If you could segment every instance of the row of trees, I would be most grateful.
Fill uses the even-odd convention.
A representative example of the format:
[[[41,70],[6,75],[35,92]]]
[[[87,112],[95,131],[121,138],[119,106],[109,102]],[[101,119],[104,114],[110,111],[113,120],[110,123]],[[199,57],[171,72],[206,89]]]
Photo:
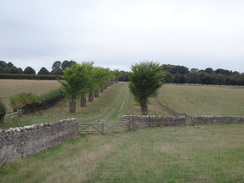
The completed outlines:
[[[207,68],[204,70],[200,70],[196,68],[194,68],[190,70],[186,67],[182,66],[168,65],[163,65],[163,68],[166,73],[165,80],[166,83],[177,83],[182,84],[186,83],[195,84],[205,84],[210,85],[208,84],[221,85],[244,85],[244,73],[240,73],[236,71],[231,71],[223,69],[220,69],[214,70],[211,68]]]
[[[232,71],[221,69],[214,70],[211,68],[207,68],[204,70],[200,70],[196,68],[190,69],[184,66],[164,64],[162,69],[166,72],[165,81],[167,83],[175,83],[182,84],[186,83],[195,84],[200,84],[231,85],[244,85],[244,73],[240,73],[236,71]],[[28,66],[23,70],[14,66],[11,62],[0,61],[0,74],[21,74],[32,75],[47,76],[51,77],[64,74],[64,70],[71,67],[73,64],[77,64],[74,60],[67,61],[69,60],[64,60],[63,62],[59,61],[55,61],[52,65],[51,72],[43,66],[37,73],[33,68]],[[118,71],[119,75],[118,80],[121,81],[129,81],[129,72],[125,71]]]
[[[63,62],[59,61],[56,61],[53,63],[51,72],[49,72],[49,71],[46,67],[42,67],[36,74],[36,72],[33,68],[29,66],[24,69],[24,70],[21,68],[17,68],[13,63],[9,62],[8,63],[4,61],[0,61],[0,73],[9,74],[21,74],[44,75],[63,75],[63,71],[67,68],[70,68],[73,64],[77,64],[76,62],[72,60],[68,61],[69,60],[64,60]]]
[[[99,95],[99,91],[103,91],[104,87],[106,88],[109,83],[114,80],[118,77],[118,72],[107,69],[100,67],[95,67],[93,62],[84,62],[81,64],[72,64],[71,68],[66,68],[64,71],[64,75],[62,76],[62,80],[58,80],[62,85],[66,97],[70,99],[69,108],[69,112],[74,113],[76,110],[76,102],[79,97],[80,99],[80,106],[85,107],[86,105],[86,96],[89,96],[89,101],[93,101],[93,96],[98,97]]]

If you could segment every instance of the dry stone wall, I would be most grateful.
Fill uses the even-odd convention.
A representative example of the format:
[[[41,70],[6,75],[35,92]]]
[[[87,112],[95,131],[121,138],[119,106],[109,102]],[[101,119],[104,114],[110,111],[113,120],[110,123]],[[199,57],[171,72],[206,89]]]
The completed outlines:
[[[186,120],[185,116],[139,116],[125,115],[127,116],[122,116],[121,120],[122,124],[125,124],[130,126],[130,128],[139,128],[147,127],[166,126],[185,126],[186,124]]]
[[[122,116],[121,120],[122,124],[129,126],[129,128],[142,128],[146,127],[165,126],[183,126],[200,125],[221,124],[240,123],[244,123],[244,117],[228,117],[208,116],[196,116],[192,117],[180,116],[142,116],[124,115],[126,116]]]
[[[54,146],[72,138],[76,137],[79,133],[78,129],[79,127],[77,119],[67,119],[65,120],[61,120],[57,122],[40,124],[22,127],[16,128],[12,128],[8,130],[0,130],[0,166],[9,162],[15,161],[16,160],[39,152]]]
[[[244,123],[244,117],[229,117],[213,116],[194,116],[196,117],[191,117],[191,124],[194,125],[202,125],[219,124],[227,124],[240,123]]]

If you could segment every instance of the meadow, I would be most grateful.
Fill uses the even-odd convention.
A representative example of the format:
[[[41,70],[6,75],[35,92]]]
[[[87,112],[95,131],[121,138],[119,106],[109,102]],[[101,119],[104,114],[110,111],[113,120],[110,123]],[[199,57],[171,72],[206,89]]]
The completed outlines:
[[[189,127],[163,127],[140,129],[136,129],[130,132],[104,134],[81,135],[77,138],[37,154],[0,167],[0,182],[103,182],[224,182],[244,182],[244,178],[243,174],[244,170],[244,124],[233,124],[229,125],[217,125]],[[94,102],[88,102],[86,108],[79,106],[79,101],[77,101],[77,112],[73,114],[68,113],[68,101],[62,101],[56,106],[46,110],[23,116],[9,123],[4,124],[0,124],[0,128],[5,129],[16,126],[22,126],[35,123],[52,122],[62,119],[74,117],[78,119],[80,123],[105,123],[118,122],[122,114],[140,114],[140,108],[134,101],[128,89],[127,83],[117,83],[101,93],[99,98],[95,98]],[[216,110],[213,114],[220,115],[236,115],[243,116],[243,98],[244,88],[240,87],[233,87],[173,85],[164,85],[159,92],[159,97],[160,102],[167,105],[179,112],[195,115],[201,114],[206,115],[210,112]],[[171,115],[163,108],[153,98],[150,99],[149,114],[162,115]],[[225,97],[231,97],[232,99],[218,103],[217,100],[225,100]],[[225,104],[232,101],[231,105]]]

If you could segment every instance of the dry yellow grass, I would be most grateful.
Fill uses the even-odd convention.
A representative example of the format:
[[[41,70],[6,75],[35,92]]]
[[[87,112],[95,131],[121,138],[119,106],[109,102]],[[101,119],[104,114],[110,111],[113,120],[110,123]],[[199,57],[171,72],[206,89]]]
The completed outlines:
[[[0,99],[3,101],[7,108],[7,112],[12,112],[12,110],[10,106],[8,105],[9,103],[9,98],[21,92],[32,92],[38,95],[45,93],[53,89],[57,88],[61,86],[59,82],[55,80],[16,80],[0,79]]]

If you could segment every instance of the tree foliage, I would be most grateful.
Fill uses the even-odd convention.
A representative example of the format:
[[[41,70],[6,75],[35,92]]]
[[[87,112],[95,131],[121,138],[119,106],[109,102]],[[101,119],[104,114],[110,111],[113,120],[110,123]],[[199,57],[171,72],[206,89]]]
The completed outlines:
[[[141,108],[141,114],[143,115],[147,115],[147,108],[148,98],[152,96],[156,95],[157,91],[161,86],[163,83],[164,77],[164,73],[161,66],[157,63],[152,61],[151,62],[147,61],[143,62],[141,62],[132,66],[131,68],[132,72],[129,76],[129,80],[130,80],[129,84],[129,88],[131,92],[134,96],[136,101],[140,104]]]
[[[11,97],[10,100],[10,106],[14,108],[14,110],[17,109],[22,109],[22,112],[25,114],[29,113],[30,111],[34,111],[34,107],[40,104],[41,102],[39,96],[35,95],[36,94],[23,92]]]
[[[62,85],[65,95],[65,96],[69,98],[71,103],[69,104],[71,105],[75,105],[75,102],[77,98],[81,96],[84,91],[85,90],[86,90],[88,83],[88,72],[86,68],[85,64],[75,64],[71,66],[71,68],[64,69],[64,75],[62,76],[62,80],[59,80],[59,81]],[[73,108],[70,106],[70,112],[75,112],[75,108]]]
[[[4,104],[1,100],[0,98],[0,122],[3,122],[5,114],[6,114],[6,108]]]
[[[24,74],[31,74],[35,75],[36,73],[34,69],[32,67],[28,66],[29,67],[26,67],[23,73]]]
[[[51,73],[44,67],[42,67],[38,73],[38,75],[49,75]]]

